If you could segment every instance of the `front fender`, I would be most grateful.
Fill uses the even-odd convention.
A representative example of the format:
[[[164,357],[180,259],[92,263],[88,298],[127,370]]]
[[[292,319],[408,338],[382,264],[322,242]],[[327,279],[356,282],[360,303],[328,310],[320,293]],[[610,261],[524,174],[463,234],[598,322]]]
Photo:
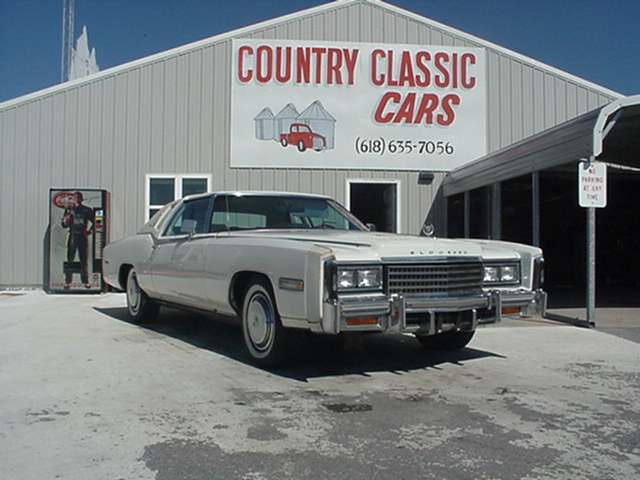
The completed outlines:
[[[111,243],[105,246],[103,253],[103,277],[106,283],[117,289],[125,290],[126,285],[121,281],[120,272],[123,265],[130,265],[137,269],[138,277],[138,281],[142,289],[148,292],[152,290],[151,279],[147,266],[148,262],[153,250],[154,241],[150,234],[142,234],[122,239]]]
[[[265,277],[271,284],[276,304],[284,326],[298,326],[320,322],[322,315],[322,301],[324,293],[324,275],[323,270],[324,260],[332,254],[329,248],[312,245],[306,245],[299,242],[285,242],[279,246],[251,245],[243,245],[239,244],[218,248],[219,261],[215,262],[209,261],[211,271],[208,276],[212,279],[228,278],[229,282],[227,286],[224,301],[237,314],[240,310],[244,293],[257,276]],[[223,292],[218,288],[213,288],[211,293],[214,303],[224,300],[218,296]]]

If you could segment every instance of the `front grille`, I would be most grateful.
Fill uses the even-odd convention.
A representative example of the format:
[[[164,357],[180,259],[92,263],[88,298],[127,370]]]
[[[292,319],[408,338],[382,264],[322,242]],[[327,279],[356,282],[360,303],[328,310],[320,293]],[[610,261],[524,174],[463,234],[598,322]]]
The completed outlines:
[[[483,268],[481,262],[461,262],[457,263],[446,263],[411,265],[392,265],[387,267],[387,286],[389,294],[401,294],[405,296],[415,296],[448,297],[470,295],[481,293],[482,289]]]

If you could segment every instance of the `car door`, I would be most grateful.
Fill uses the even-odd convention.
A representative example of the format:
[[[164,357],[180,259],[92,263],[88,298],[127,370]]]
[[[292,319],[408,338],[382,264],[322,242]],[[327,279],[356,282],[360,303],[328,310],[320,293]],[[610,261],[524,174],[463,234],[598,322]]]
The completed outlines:
[[[244,269],[246,262],[245,258],[249,251],[245,245],[246,241],[241,232],[251,230],[267,228],[267,217],[264,211],[269,208],[264,197],[228,195],[219,195],[215,200],[212,210],[210,229],[212,236],[207,245],[205,261],[206,279],[206,293],[210,307],[226,314],[233,314],[229,301],[229,293],[230,283],[236,271]]]
[[[164,231],[155,244],[149,263],[154,289],[163,300],[182,305],[204,308],[206,304],[205,286],[203,280],[204,270],[205,248],[209,238],[207,233],[209,222],[211,197],[201,197],[184,202],[179,206]]]

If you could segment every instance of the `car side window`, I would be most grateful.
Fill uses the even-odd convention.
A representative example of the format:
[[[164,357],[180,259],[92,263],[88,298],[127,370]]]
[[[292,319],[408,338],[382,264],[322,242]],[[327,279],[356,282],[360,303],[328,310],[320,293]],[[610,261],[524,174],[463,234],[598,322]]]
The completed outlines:
[[[182,227],[185,220],[194,220],[196,223],[195,233],[205,233],[207,230],[207,216],[210,200],[210,196],[189,201],[182,204],[175,213],[168,225],[164,233],[165,236],[179,235],[183,234]]]

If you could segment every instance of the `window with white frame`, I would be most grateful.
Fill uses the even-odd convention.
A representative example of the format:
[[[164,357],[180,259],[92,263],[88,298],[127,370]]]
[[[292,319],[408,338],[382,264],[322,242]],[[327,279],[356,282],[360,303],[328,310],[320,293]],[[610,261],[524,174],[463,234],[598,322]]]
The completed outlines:
[[[207,192],[210,190],[211,180],[211,175],[175,174],[148,174],[146,177],[146,200],[145,204],[146,220],[150,218],[166,204],[174,200],[188,195]]]

